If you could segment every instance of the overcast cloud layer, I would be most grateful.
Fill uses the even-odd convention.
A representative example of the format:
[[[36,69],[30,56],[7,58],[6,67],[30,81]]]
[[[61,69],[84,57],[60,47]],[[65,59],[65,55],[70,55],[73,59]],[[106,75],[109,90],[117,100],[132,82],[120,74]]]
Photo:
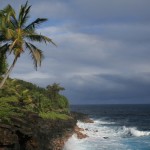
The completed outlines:
[[[45,50],[45,59],[43,60],[42,67],[36,72],[33,67],[32,62],[27,53],[18,60],[17,64],[10,77],[18,78],[35,83],[43,87],[47,85],[55,82],[59,83],[67,89],[63,94],[69,97],[71,104],[92,104],[96,103],[103,104],[132,103],[150,103],[150,8],[150,0],[71,0],[29,0],[29,3],[32,5],[31,14],[32,19],[39,17],[46,17],[50,20],[46,24],[38,28],[38,32],[50,36],[59,47],[55,47],[52,45],[38,45]],[[20,5],[26,2],[23,0],[0,0],[0,10],[9,3],[18,9]],[[12,58],[11,56],[8,61],[11,62]]]

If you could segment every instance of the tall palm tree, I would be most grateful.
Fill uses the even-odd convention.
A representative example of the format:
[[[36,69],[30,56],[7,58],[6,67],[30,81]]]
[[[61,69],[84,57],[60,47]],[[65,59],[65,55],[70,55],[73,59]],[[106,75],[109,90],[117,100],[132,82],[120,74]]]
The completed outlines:
[[[14,9],[13,9],[11,5],[9,5],[2,10],[0,12],[0,44],[1,42],[0,50],[0,54],[3,50],[6,54],[7,51],[9,54],[13,53],[14,55],[14,59],[12,64],[8,70],[7,71],[3,79],[0,84],[0,89],[2,88],[5,82],[16,63],[18,58],[23,54],[25,50],[29,50],[32,59],[35,67],[37,70],[37,67],[41,65],[41,62],[43,58],[43,51],[37,47],[31,42],[42,42],[55,44],[51,39],[43,35],[36,33],[36,29],[39,25],[48,20],[45,18],[38,18],[34,21],[27,25],[26,24],[30,17],[29,14],[31,7],[32,6],[28,6],[28,2],[25,3],[27,4],[21,6],[18,17],[17,17]]]

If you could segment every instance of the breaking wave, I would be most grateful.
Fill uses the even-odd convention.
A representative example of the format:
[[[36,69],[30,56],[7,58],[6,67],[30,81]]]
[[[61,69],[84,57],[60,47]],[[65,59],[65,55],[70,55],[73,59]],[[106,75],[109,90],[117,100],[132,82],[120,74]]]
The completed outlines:
[[[85,134],[88,135],[88,138],[84,139],[77,139],[76,135],[75,134],[69,139],[64,148],[64,150],[77,150],[75,149],[82,150],[104,150],[102,149],[110,150],[114,148],[115,149],[126,150],[128,149],[125,144],[122,143],[122,139],[127,138],[137,137],[150,136],[150,132],[148,131],[141,131],[134,127],[119,126],[115,126],[115,122],[109,122],[101,120],[95,120],[94,123],[85,123],[78,121],[77,124],[79,127],[84,129],[84,131],[81,131]]]
[[[128,127],[130,128],[123,126],[122,131],[124,132],[122,133],[123,135],[132,136],[138,137],[143,136],[150,136],[150,132],[148,131],[139,131],[137,128],[133,127]]]

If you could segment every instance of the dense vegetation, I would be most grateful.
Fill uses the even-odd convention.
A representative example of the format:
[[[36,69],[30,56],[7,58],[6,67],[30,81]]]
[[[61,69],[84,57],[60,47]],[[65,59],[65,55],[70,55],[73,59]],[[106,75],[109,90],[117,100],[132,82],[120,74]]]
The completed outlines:
[[[55,83],[52,85],[48,85],[47,89],[43,88],[41,88],[31,83],[20,80],[12,79],[8,79],[3,89],[0,90],[0,118],[5,121],[8,122],[10,117],[13,115],[18,116],[22,116],[26,114],[28,112],[33,112],[39,114],[42,118],[61,119],[66,119],[70,116],[68,116],[69,112],[69,104],[67,98],[59,93],[60,90],[63,90],[63,88],[59,86],[60,85]]]
[[[7,66],[8,66],[6,61],[6,57],[5,53],[1,52],[0,53],[0,75],[2,75],[6,72],[7,68]]]
[[[31,6],[28,6],[28,2],[24,3],[26,4],[21,5],[18,15],[11,5],[7,5],[4,9],[0,10],[0,122],[3,121],[9,122],[12,115],[13,116],[25,116],[27,112],[36,113],[43,118],[48,119],[46,118],[57,119],[68,119],[69,106],[67,98],[58,92],[65,89],[58,84],[54,83],[53,85],[48,85],[47,88],[41,88],[31,83],[20,80],[10,79],[6,80],[9,76],[17,61],[24,52],[24,51],[28,50],[33,61],[35,69],[40,66],[44,55],[42,50],[35,46],[36,42],[43,43],[50,43],[55,44],[50,38],[43,35],[37,33],[36,30],[39,25],[48,20],[45,18],[38,18],[30,23],[28,22],[30,17],[30,12]],[[7,58],[8,54],[13,54],[11,55],[15,57],[12,63],[8,68],[7,63]]]

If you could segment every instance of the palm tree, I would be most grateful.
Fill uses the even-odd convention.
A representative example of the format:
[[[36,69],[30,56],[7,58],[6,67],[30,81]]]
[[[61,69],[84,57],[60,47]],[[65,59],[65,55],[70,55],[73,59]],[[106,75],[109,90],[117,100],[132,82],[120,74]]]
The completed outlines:
[[[61,91],[66,89],[62,87],[57,83],[52,83],[54,84],[50,85],[47,86],[48,94],[49,97],[54,100],[56,99],[58,94],[59,94],[60,90]]]
[[[41,65],[41,62],[43,58],[43,51],[36,47],[32,42],[42,42],[55,44],[51,39],[43,35],[37,33],[36,30],[37,26],[48,20],[45,18],[38,18],[34,21],[27,25],[26,24],[29,19],[29,14],[31,7],[32,6],[28,6],[28,2],[25,3],[27,4],[21,6],[19,13],[19,14],[16,18],[16,15],[15,10],[11,7],[13,6],[9,5],[2,10],[0,12],[0,43],[2,44],[0,47],[0,54],[1,52],[1,51],[8,52],[9,54],[13,53],[14,55],[14,59],[12,64],[8,70],[7,71],[3,79],[0,84],[0,90],[4,84],[10,73],[14,67],[19,57],[23,54],[25,50],[29,50],[31,57],[33,60],[34,65],[37,70],[37,67]]]

